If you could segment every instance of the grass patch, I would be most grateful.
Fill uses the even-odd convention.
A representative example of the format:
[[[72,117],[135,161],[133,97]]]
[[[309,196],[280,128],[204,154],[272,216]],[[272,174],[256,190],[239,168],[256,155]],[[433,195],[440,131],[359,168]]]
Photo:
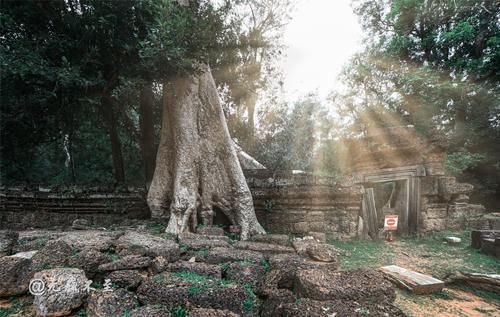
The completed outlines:
[[[188,316],[188,312],[187,311],[184,307],[180,306],[175,306],[177,307],[173,307],[170,312],[173,317],[186,317]]]
[[[31,304],[31,301],[27,298],[21,299],[15,298],[11,298],[11,306],[7,308],[0,307],[0,317],[5,317],[10,316],[17,313],[20,313],[23,309]]]
[[[164,225],[157,223],[150,223],[146,225],[146,230],[150,233],[155,235],[159,235],[165,232],[166,227]]]
[[[362,267],[378,267],[393,264],[393,260],[394,254],[389,245],[384,241],[379,240],[375,241],[369,240],[359,240],[355,240],[343,241],[331,240],[328,242],[337,248],[345,251],[344,254],[338,256],[337,259],[342,269],[350,269]]]
[[[448,231],[437,232],[423,236],[414,236],[397,237],[395,242],[387,242],[383,240],[374,241],[370,240],[328,241],[329,243],[344,251],[344,255],[339,255],[337,259],[342,269],[349,269],[361,267],[377,267],[394,264],[395,258],[418,259],[427,259],[418,264],[420,270],[441,279],[450,273],[456,271],[500,274],[500,262],[495,258],[470,247],[470,230],[456,232]],[[445,243],[444,238],[448,236],[453,236],[461,238],[462,242],[456,245]]]

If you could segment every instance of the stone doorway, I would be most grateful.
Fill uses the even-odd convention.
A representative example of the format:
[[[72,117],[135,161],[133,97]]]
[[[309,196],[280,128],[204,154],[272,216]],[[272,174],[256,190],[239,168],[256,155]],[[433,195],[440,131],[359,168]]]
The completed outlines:
[[[367,172],[359,172],[354,174],[356,183],[363,185],[364,189],[364,196],[362,210],[362,215],[364,228],[364,233],[373,238],[377,238],[383,227],[384,216],[388,214],[395,214],[399,215],[398,233],[403,234],[416,233],[418,230],[418,223],[420,204],[420,176],[425,176],[425,169],[421,166],[408,166],[395,168],[383,169]]]

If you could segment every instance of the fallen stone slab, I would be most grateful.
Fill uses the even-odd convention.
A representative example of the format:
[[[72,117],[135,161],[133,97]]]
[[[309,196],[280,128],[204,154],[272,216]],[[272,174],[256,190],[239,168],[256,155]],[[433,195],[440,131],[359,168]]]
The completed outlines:
[[[452,244],[460,244],[462,240],[461,239],[461,238],[450,236],[449,237],[445,237],[444,239],[447,243]]]
[[[80,251],[70,257],[68,261],[68,264],[70,267],[79,268],[85,271],[86,275],[89,277],[100,271],[98,270],[99,266],[103,264],[111,262],[111,257],[107,254],[106,254],[94,249],[85,249],[82,251]]]
[[[153,257],[161,256],[165,258],[170,262],[176,261],[180,255],[180,249],[176,242],[146,233],[130,231],[120,237],[116,242],[118,252],[123,256],[126,255],[139,255]]]
[[[426,294],[442,290],[444,286],[444,282],[431,276],[413,271],[394,265],[386,266],[379,269],[386,275],[386,277],[390,280],[394,282],[395,284],[408,290],[416,294]]]
[[[336,272],[314,269],[299,270],[296,275],[294,286],[295,293],[300,297],[308,298],[321,301],[330,300],[350,300],[360,302],[383,302],[392,303],[395,298],[395,291],[393,285],[385,279],[382,273],[372,269],[362,269]]]
[[[67,232],[58,239],[65,242],[73,248],[77,250],[92,249],[100,251],[105,251],[109,249],[113,246],[115,239],[122,233],[118,232],[108,232],[100,230],[81,230],[77,231]]]
[[[259,242],[245,241],[240,241],[236,243],[235,242],[234,247],[238,249],[254,251],[260,252],[267,255],[271,255],[287,253],[293,253],[296,251],[292,247],[284,246],[275,244]]]
[[[499,237],[500,239],[500,230],[472,230],[471,233],[471,247],[476,249],[480,249],[482,244],[482,239],[485,238],[495,239],[495,237]]]
[[[198,227],[196,230],[197,233],[202,235],[217,236],[224,236],[224,232],[223,228],[211,226],[201,226],[203,227]]]
[[[178,235],[179,242],[183,242],[185,240],[221,240],[225,241],[229,243],[230,242],[230,238],[226,236],[221,235],[223,236],[218,235],[214,236],[214,235],[199,234],[190,232],[184,232]]]
[[[32,260],[23,256],[11,255],[13,256],[8,256],[0,257],[0,297],[5,297],[22,294],[27,291],[31,279],[34,273],[32,269]]]
[[[189,317],[239,317],[240,315],[235,313],[228,310],[209,309],[207,308],[196,308],[189,311]]]
[[[184,239],[180,242],[181,248],[184,247],[193,250],[197,250],[214,248],[218,247],[231,248],[231,246],[227,241],[223,240],[212,239],[208,240],[196,239]]]
[[[179,261],[172,263],[168,264],[166,270],[170,272],[189,272],[197,274],[203,276],[219,279],[222,277],[221,270],[220,266],[200,262]]]
[[[226,273],[226,278],[230,280],[234,281],[240,284],[256,285],[264,278],[266,271],[264,267],[260,264],[251,263],[247,262],[235,262],[228,265]]]
[[[259,234],[252,236],[249,240],[249,241],[258,242],[268,243],[280,245],[284,246],[288,246],[290,245],[289,236],[284,234]]]
[[[148,304],[148,306],[144,306],[133,309],[128,317],[167,317],[171,316],[170,311],[167,309],[163,307],[156,305],[149,306]]]
[[[113,289],[107,290],[101,289],[103,290],[96,290],[91,292],[87,300],[86,313],[87,311],[87,317],[107,317],[126,316],[133,309],[138,306],[137,296],[133,293],[122,289]]]
[[[259,263],[264,260],[264,256],[260,253],[254,251],[237,249],[227,248],[214,248],[209,250],[205,258],[207,263],[216,264],[228,262],[246,261],[250,261],[255,263]]]
[[[141,304],[152,305],[157,304],[169,309],[179,306],[187,306],[195,308],[208,308],[215,309],[228,310],[241,315],[244,311],[244,307],[243,303],[247,297],[246,291],[240,285],[221,283],[221,280],[209,278],[186,272],[172,273],[164,272],[142,282],[137,291]]]
[[[62,240],[49,240],[47,244],[34,255],[32,259],[33,263],[34,270],[38,271],[49,268],[62,267],[67,266],[69,259],[73,253],[73,249],[69,244]]]
[[[36,316],[50,317],[63,316],[68,315],[74,309],[82,305],[84,299],[88,294],[90,282],[86,277],[84,271],[80,269],[68,268],[56,268],[35,273],[32,283],[36,282],[39,287],[29,289],[36,294],[33,303],[36,312]]]
[[[129,255],[131,256],[126,256],[114,262],[111,262],[99,265],[98,269],[100,272],[107,271],[127,270],[145,268],[151,265],[152,260],[148,257],[144,257],[136,255]]]
[[[105,277],[110,280],[113,284],[117,285],[122,288],[130,290],[137,288],[144,278],[137,270],[121,270],[117,271],[113,271]]]

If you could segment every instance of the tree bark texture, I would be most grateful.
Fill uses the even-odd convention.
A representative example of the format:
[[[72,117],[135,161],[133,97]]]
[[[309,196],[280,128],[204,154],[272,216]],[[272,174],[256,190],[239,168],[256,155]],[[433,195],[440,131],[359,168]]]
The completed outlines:
[[[241,227],[241,238],[246,239],[250,235],[264,232],[255,215],[252,197],[241,168],[233,142],[230,137],[218,94],[210,69],[207,65],[201,65],[197,74],[177,78],[166,86],[160,143],[156,160],[156,168],[148,195],[148,201],[153,217],[170,217],[166,231],[175,234],[195,229],[200,216],[204,225],[212,225],[215,206],[224,213],[233,224]]]
[[[104,94],[101,99],[101,110],[108,132],[110,138],[115,179],[117,183],[125,183],[125,177],[124,164],[121,146],[121,142],[119,137],[117,123],[113,106],[113,102],[112,97],[108,94]]]
[[[139,119],[140,133],[140,145],[144,168],[146,184],[149,186],[153,177],[155,166],[156,153],[155,150],[155,142],[153,112],[153,105],[154,99],[152,85],[148,84],[143,87],[140,96],[140,104],[139,111],[140,115]]]

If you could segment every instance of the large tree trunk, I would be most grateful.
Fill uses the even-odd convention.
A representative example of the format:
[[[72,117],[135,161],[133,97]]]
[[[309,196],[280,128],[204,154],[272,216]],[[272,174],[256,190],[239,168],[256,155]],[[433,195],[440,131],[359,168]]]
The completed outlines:
[[[140,97],[140,104],[139,111],[140,115],[139,119],[140,129],[140,144],[142,157],[144,166],[145,178],[148,188],[152,180],[155,167],[155,158],[156,152],[155,152],[153,112],[153,94],[152,85],[148,84],[143,87]]]
[[[125,181],[124,163],[123,158],[121,146],[121,142],[118,133],[117,122],[114,111],[112,98],[109,94],[105,93],[101,99],[101,110],[108,132],[110,138],[115,179],[117,183],[124,183]]]
[[[174,79],[166,88],[160,144],[158,149],[155,172],[148,195],[148,201],[153,217],[170,217],[166,231],[175,234],[194,229],[199,213],[204,225],[211,225],[215,207],[222,211],[232,223],[241,227],[241,238],[245,239],[250,235],[264,232],[255,215],[252,198],[230,137],[214,81],[208,66],[201,65],[199,74]]]

